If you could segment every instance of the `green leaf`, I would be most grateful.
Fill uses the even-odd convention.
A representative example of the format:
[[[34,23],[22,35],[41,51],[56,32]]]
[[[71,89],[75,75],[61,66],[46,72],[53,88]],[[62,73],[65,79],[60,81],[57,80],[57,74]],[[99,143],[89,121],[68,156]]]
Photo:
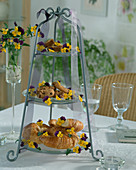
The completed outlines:
[[[38,132],[38,136],[42,135],[44,133],[42,132]]]
[[[29,44],[25,43],[24,42],[22,46],[31,46]]]
[[[67,149],[66,151],[66,155],[69,155],[67,154],[71,153],[72,150],[71,149]]]
[[[73,136],[70,134],[67,135],[71,138]]]
[[[42,150],[40,149],[42,148],[38,147],[35,149]]]
[[[4,24],[7,29],[8,27],[8,26],[5,22]]]

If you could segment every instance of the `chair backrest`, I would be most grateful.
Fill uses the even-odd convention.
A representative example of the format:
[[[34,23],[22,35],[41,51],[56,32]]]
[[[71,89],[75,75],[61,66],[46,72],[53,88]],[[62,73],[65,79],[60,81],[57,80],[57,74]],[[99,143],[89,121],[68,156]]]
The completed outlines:
[[[124,119],[136,121],[136,73],[120,73],[118,74],[113,74],[101,77],[94,81],[96,82],[93,83],[102,85],[102,90],[100,103],[99,108],[95,113],[96,114],[112,117],[117,117],[117,113],[116,112],[113,108],[112,103],[112,98],[111,89],[112,83],[126,83],[133,84],[134,86],[131,102],[129,107],[127,111],[125,113],[124,111],[123,117]]]

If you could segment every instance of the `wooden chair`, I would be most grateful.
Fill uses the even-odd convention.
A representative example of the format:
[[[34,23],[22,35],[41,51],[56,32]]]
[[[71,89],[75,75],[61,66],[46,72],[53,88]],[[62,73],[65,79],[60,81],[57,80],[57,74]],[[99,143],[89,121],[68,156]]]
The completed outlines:
[[[126,83],[133,84],[134,86],[131,102],[129,107],[127,111],[123,113],[123,118],[129,120],[136,121],[136,73],[120,73],[118,74],[113,74],[101,77],[94,81],[96,82],[93,83],[102,85],[102,90],[100,103],[99,108],[95,113],[96,114],[112,117],[117,117],[117,112],[113,109],[112,102],[112,98],[111,89],[112,83]]]

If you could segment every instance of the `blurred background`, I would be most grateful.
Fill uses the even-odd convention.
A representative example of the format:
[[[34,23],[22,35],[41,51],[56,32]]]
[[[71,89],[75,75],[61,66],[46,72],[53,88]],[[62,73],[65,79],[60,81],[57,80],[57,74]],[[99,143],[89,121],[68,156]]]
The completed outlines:
[[[46,18],[42,14],[37,20],[36,13],[42,8],[47,9],[45,8],[51,7],[55,9],[59,6],[62,8],[65,7],[76,10],[77,16],[80,20],[83,30],[83,34],[85,50],[86,58],[90,76],[92,82],[99,77],[105,75],[114,73],[125,72],[136,72],[135,66],[136,60],[135,52],[136,36],[136,2],[133,0],[97,0],[94,4],[90,3],[90,0],[37,0],[0,0],[0,28],[4,27],[4,23],[7,23],[9,26],[14,27],[14,23],[15,21],[24,28],[30,25],[34,26],[34,25],[39,23]],[[28,38],[27,42],[30,43],[30,47],[25,47],[22,51],[22,79],[21,83],[16,85],[16,104],[24,102],[24,97],[21,92],[26,89],[27,85],[29,72],[29,68],[33,51],[34,39],[33,37],[30,41]],[[0,110],[7,108],[11,106],[11,92],[10,85],[7,84],[5,80],[5,54],[0,53]],[[50,37],[53,38],[53,27],[51,22],[50,31]],[[66,32],[67,36],[69,33],[70,27],[67,26]],[[43,75],[47,75],[47,70],[45,70]],[[50,77],[47,78],[50,80]]]

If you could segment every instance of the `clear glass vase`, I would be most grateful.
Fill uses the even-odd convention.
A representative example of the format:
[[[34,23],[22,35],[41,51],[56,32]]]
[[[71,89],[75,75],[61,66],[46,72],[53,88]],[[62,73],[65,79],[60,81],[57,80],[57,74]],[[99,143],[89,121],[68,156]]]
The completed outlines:
[[[12,140],[16,140],[18,137],[18,133],[15,132],[14,127],[15,110],[14,108],[15,104],[15,87],[17,83],[21,83],[21,69],[22,71],[21,64],[21,57],[20,50],[15,50],[13,51],[7,48],[6,51],[6,82],[11,84],[12,96],[12,118],[11,127],[11,131],[5,134],[5,137],[6,135],[7,139]]]

